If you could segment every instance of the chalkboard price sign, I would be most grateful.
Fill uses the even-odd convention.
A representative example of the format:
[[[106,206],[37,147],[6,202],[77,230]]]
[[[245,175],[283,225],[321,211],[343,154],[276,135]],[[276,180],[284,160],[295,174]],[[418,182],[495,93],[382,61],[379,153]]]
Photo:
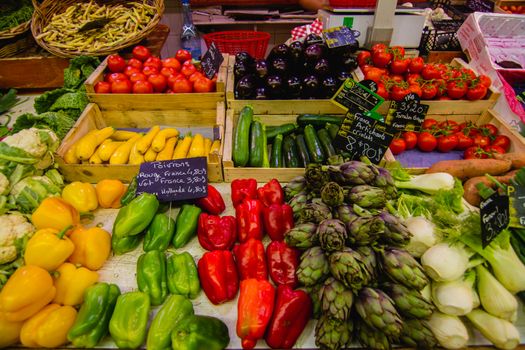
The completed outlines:
[[[169,201],[201,198],[207,196],[207,168],[206,157],[200,157],[175,160],[141,163],[140,171],[137,177],[137,194],[144,192],[155,194],[160,201],[164,202]]]
[[[350,78],[348,78],[341,86],[334,96],[331,101],[337,105],[348,110],[351,113],[365,113],[370,111],[374,111],[384,102],[383,98],[375,93],[367,87],[357,82]]]
[[[210,79],[217,73],[224,59],[221,53],[214,43],[212,42],[207,52],[203,56],[201,60],[201,64],[204,72],[206,76]]]
[[[348,113],[334,141],[334,146],[344,153],[349,154],[352,159],[359,159],[363,156],[367,157],[372,163],[377,164],[381,161],[395,134],[396,130],[382,122],[360,113],[353,115]]]
[[[507,189],[509,197],[509,201],[510,221],[509,226],[516,228],[525,228],[525,187],[521,186],[517,186],[509,185]]]
[[[360,37],[360,32],[356,30],[353,30],[345,26],[329,28],[323,31],[323,36],[328,47],[329,48],[333,48],[345,46],[357,43],[356,42],[356,38]]]
[[[389,114],[387,117],[387,123],[399,130],[407,130],[405,131],[414,130],[419,131],[428,111],[429,107],[428,105],[421,104],[419,96],[413,93],[409,93],[401,102],[392,101],[389,110]]]
[[[494,194],[480,203],[480,212],[482,235],[482,244],[484,248],[503,230],[509,225],[509,197],[506,195],[501,195],[496,192]]]

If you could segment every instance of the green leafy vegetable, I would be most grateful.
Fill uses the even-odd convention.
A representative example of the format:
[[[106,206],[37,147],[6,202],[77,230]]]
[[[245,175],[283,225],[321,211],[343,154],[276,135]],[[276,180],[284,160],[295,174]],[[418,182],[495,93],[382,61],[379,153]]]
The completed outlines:
[[[63,88],[59,88],[54,90],[48,91],[41,95],[35,99],[34,107],[36,112],[40,114],[49,111],[57,99],[63,95],[69,92],[76,92],[72,89]]]
[[[33,8],[32,4],[30,0],[4,0],[0,6],[0,13],[2,14],[0,17],[0,32],[17,26],[30,20],[33,12]]]
[[[56,112],[48,112],[36,115],[29,113],[24,114],[18,117],[13,127],[12,133],[15,133],[23,129],[27,129],[32,127],[39,128],[48,128],[55,132],[56,135],[62,140],[75,123],[76,120],[63,111],[58,111]]]
[[[84,82],[100,63],[100,61],[97,57],[87,56],[80,56],[71,60],[69,67],[64,70],[64,88],[78,89],[81,87]]]

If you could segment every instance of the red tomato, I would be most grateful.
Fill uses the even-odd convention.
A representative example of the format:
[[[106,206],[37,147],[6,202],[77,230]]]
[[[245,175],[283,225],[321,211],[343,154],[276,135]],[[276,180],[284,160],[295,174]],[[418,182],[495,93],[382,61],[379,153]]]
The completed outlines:
[[[181,64],[180,63],[176,58],[172,57],[162,60],[162,66],[165,67],[173,68],[174,70],[178,72],[181,68]]]
[[[134,83],[137,81],[147,81],[147,76],[141,72],[137,72],[139,73],[134,73],[128,77],[132,83]]]
[[[365,74],[371,69],[376,67],[373,67],[373,66],[369,64],[366,64],[360,67],[364,75]]]
[[[383,75],[381,71],[378,68],[372,67],[365,73],[365,80],[371,80],[377,83],[379,83],[380,82]]]
[[[503,154],[507,152],[500,146],[496,145],[489,145],[484,147],[483,146],[483,150],[491,154],[492,156],[494,153]]]
[[[407,81],[409,85],[412,84],[419,84],[421,79],[422,79],[421,75],[418,73],[409,73],[406,78],[406,82]]]
[[[184,78],[180,78],[182,79],[178,79],[173,83],[172,88],[173,92],[178,93],[188,93],[192,92],[192,86],[190,82],[186,79]]]
[[[405,50],[403,47],[399,46],[392,46],[390,49],[394,56],[395,57],[399,58],[403,58],[405,54]]]
[[[488,156],[486,152],[481,148],[477,146],[471,146],[464,151],[464,156],[463,154],[464,159],[483,159],[488,158]]]
[[[463,81],[452,81],[448,83],[447,84],[447,94],[450,98],[455,99],[460,99],[467,93],[468,89],[467,84]]]
[[[363,66],[371,63],[371,53],[368,51],[361,51],[357,56],[357,61],[359,66],[361,67]]]
[[[132,84],[130,80],[126,79],[124,80],[116,80],[111,83],[111,89],[112,93],[130,93],[132,90]]]
[[[418,136],[417,145],[420,150],[425,152],[429,152],[433,151],[436,147],[437,145],[437,141],[435,136],[428,132],[421,132]]]
[[[164,67],[160,70],[160,74],[166,76],[164,77],[169,77],[170,75],[177,74],[177,72],[174,68],[170,67]]]
[[[460,70],[463,77],[464,76],[467,80],[471,80],[471,81],[476,79],[476,75],[474,71],[472,69],[468,68],[463,68]]]
[[[127,75],[126,75],[122,73],[112,73],[108,75],[107,76],[105,80],[110,83],[112,83],[117,80],[126,80],[128,79]]]
[[[491,144],[493,146],[498,146],[502,148],[505,152],[508,152],[510,148],[510,139],[508,136],[504,135],[497,135]]]
[[[438,151],[443,152],[449,152],[456,148],[458,144],[458,139],[456,135],[444,135],[437,138],[437,147]]]
[[[433,99],[437,94],[437,87],[433,84],[427,84],[429,83],[422,85],[422,99],[429,100]]]
[[[103,81],[100,81],[96,83],[94,87],[95,93],[111,93],[111,83]]]
[[[410,63],[410,59],[406,58],[402,58],[404,59],[395,59],[391,62],[390,67],[390,71],[394,74],[403,74],[407,72]]]
[[[445,131],[447,133],[445,134],[455,133],[460,131],[460,127],[458,123],[452,120],[446,120],[438,124],[440,129]]]
[[[185,79],[185,76],[183,74],[179,73],[173,75],[171,75],[168,77],[167,78],[167,82],[169,87],[172,89],[172,87],[175,81],[179,79]]]
[[[392,100],[397,101],[402,101],[407,94],[411,92],[408,88],[405,88],[401,86],[393,86],[390,92],[390,97],[391,95]]]
[[[436,97],[440,97],[445,94],[446,90],[446,83],[444,79],[437,79],[432,82],[432,83],[436,88]]]
[[[394,138],[390,144],[389,148],[394,155],[397,155],[405,151],[406,149],[406,143],[404,139],[402,138]]]
[[[131,66],[136,68],[140,70],[142,70],[143,66],[143,63],[139,60],[135,58],[130,58],[127,63],[128,66]]]
[[[487,89],[490,88],[492,81],[491,83],[491,78],[486,75],[480,75],[478,78],[481,85],[484,85]]]
[[[462,132],[457,132],[455,134],[458,140],[458,145],[457,143],[456,149],[461,150],[465,150],[470,147],[474,145],[473,139],[469,137]]]
[[[479,128],[484,135],[493,136],[497,135],[498,133],[498,128],[493,124],[488,123],[480,126]]]
[[[438,125],[438,121],[432,118],[426,118],[422,124],[422,129],[426,130],[430,130],[437,127]]]
[[[194,73],[197,71],[194,65],[183,65],[182,70],[181,68],[181,73],[187,77],[189,77]]]
[[[162,67],[162,62],[159,57],[150,56],[144,63],[144,67],[148,67],[148,66],[156,68],[159,72]]]
[[[381,68],[386,68],[391,61],[392,59],[392,54],[385,51],[377,51],[372,54],[372,59],[374,66]]]
[[[134,83],[132,89],[133,93],[153,93],[154,89],[152,83],[151,83],[148,81],[139,80]]]
[[[109,70],[114,73],[118,72],[122,72],[125,69],[126,65],[124,58],[117,54],[112,54],[107,57],[107,65]]]
[[[374,52],[383,51],[384,51],[388,49],[388,46],[382,43],[377,43],[379,44],[374,44],[371,49],[372,55]]]
[[[389,93],[386,89],[385,85],[382,83],[378,83],[377,85],[378,87],[376,93],[377,94],[382,97],[386,100],[389,100]]]
[[[193,88],[195,92],[201,92],[199,93],[209,92],[213,91],[214,87],[214,85],[213,81],[204,76],[202,76],[196,79],[193,85]]]
[[[405,141],[407,151],[408,150],[415,148],[415,147],[417,144],[417,135],[415,132],[411,131],[407,131],[402,134],[402,137]]]
[[[165,76],[160,74],[153,74],[148,76],[148,82],[150,82],[153,86],[154,91],[158,93],[161,93],[165,91],[167,87],[167,80]]]
[[[191,83],[193,83],[198,79],[202,77],[205,77],[199,72],[197,71],[191,75],[188,79]]]
[[[143,62],[147,60],[151,55],[151,54],[150,50],[147,47],[139,45],[133,48],[132,53],[133,57]]]
[[[482,134],[478,134],[473,137],[473,142],[475,146],[484,147],[488,145],[490,145],[490,139],[488,136],[480,135]]]
[[[411,84],[413,85],[409,85],[409,91],[419,96],[420,97],[422,97],[422,90],[419,84]]]
[[[175,58],[181,63],[186,62],[184,61],[190,60],[192,59],[191,54],[190,52],[186,50],[181,49],[176,52]]]
[[[126,66],[126,68],[124,70],[124,74],[128,76],[128,77],[135,73],[140,73],[141,71],[141,70],[135,67],[131,66]]]
[[[421,72],[422,77],[427,80],[437,79],[441,79],[441,75],[438,69],[432,64],[425,64]]]
[[[390,80],[397,83],[401,83],[405,81],[404,77],[401,75],[393,74],[390,76]]]
[[[410,73],[419,73],[423,70],[424,64],[423,58],[419,57],[417,57],[412,59],[411,60],[408,69]]]
[[[469,88],[466,94],[466,96],[468,100],[479,100],[484,98],[487,93],[488,89],[484,85],[480,84],[475,85]]]
[[[158,69],[152,66],[145,66],[141,72],[147,76],[154,74],[158,74]]]

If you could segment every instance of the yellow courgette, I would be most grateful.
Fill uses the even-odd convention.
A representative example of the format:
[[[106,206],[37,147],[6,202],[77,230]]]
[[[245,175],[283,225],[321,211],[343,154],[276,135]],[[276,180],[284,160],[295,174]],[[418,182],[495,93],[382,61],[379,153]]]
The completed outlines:
[[[212,143],[212,140],[208,138],[205,138],[204,140],[204,144],[205,156],[207,157],[209,155]]]
[[[109,163],[115,165],[121,164],[125,164],[128,162],[131,149],[135,142],[142,136],[138,135],[137,135],[123,143],[122,145],[117,148],[110,158]]]
[[[143,138],[141,138],[136,142],[135,142],[131,149],[129,157],[129,164],[137,165],[142,163],[146,160],[144,160],[144,155],[140,154],[137,149],[139,141]]]
[[[95,150],[97,146],[97,136],[98,130],[91,130],[85,135],[76,142],[75,147],[75,154],[78,159],[82,161],[87,160],[91,157]]]
[[[89,160],[89,164],[95,165],[96,164],[102,164],[102,161],[99,156],[97,152],[94,152],[92,156],[91,156]]]
[[[218,154],[220,152],[221,142],[220,140],[214,140],[213,142],[209,153],[212,154]]]
[[[78,164],[79,162],[79,160],[76,155],[76,144],[73,144],[65,153],[63,158],[66,164]]]
[[[117,148],[124,144],[124,141],[117,141],[105,140],[98,148],[96,153],[97,153],[100,158],[103,162],[109,161],[110,158]]]
[[[154,150],[150,147],[144,155],[144,158],[146,162],[151,162],[155,161],[157,156],[157,152],[153,151]]]
[[[167,140],[164,149],[157,154],[156,161],[158,161],[171,160],[174,152],[174,149],[178,139],[178,137],[172,137],[168,139]]]
[[[123,130],[116,130],[111,136],[112,139],[116,141],[126,141],[135,136],[139,133],[131,131]]]
[[[183,140],[182,140],[178,143],[176,147],[173,155],[173,159],[179,159],[186,158],[192,142],[192,138],[190,135],[186,135]]]
[[[173,128],[167,128],[159,131],[154,138],[152,142],[151,147],[155,152],[160,152],[164,147],[167,139],[173,137],[177,137],[179,136],[179,132],[177,129]]]
[[[138,140],[136,144],[137,144],[136,148],[138,153],[143,154],[141,155],[145,154],[150,147],[153,140],[160,130],[160,128],[158,125],[154,125],[140,140]]]
[[[188,152],[187,158],[201,157],[205,156],[204,139],[202,135],[200,134],[196,134],[193,139],[190,148]]]

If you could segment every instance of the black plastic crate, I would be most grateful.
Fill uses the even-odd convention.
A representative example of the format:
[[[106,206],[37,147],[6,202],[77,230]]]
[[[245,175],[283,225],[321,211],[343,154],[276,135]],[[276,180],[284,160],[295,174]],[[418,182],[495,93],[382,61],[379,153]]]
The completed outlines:
[[[462,24],[464,20],[455,20],[450,20],[432,21],[433,28],[426,27],[424,28],[420,44],[419,50],[422,55],[426,55],[431,51],[457,51],[462,49],[457,38],[456,33]]]

